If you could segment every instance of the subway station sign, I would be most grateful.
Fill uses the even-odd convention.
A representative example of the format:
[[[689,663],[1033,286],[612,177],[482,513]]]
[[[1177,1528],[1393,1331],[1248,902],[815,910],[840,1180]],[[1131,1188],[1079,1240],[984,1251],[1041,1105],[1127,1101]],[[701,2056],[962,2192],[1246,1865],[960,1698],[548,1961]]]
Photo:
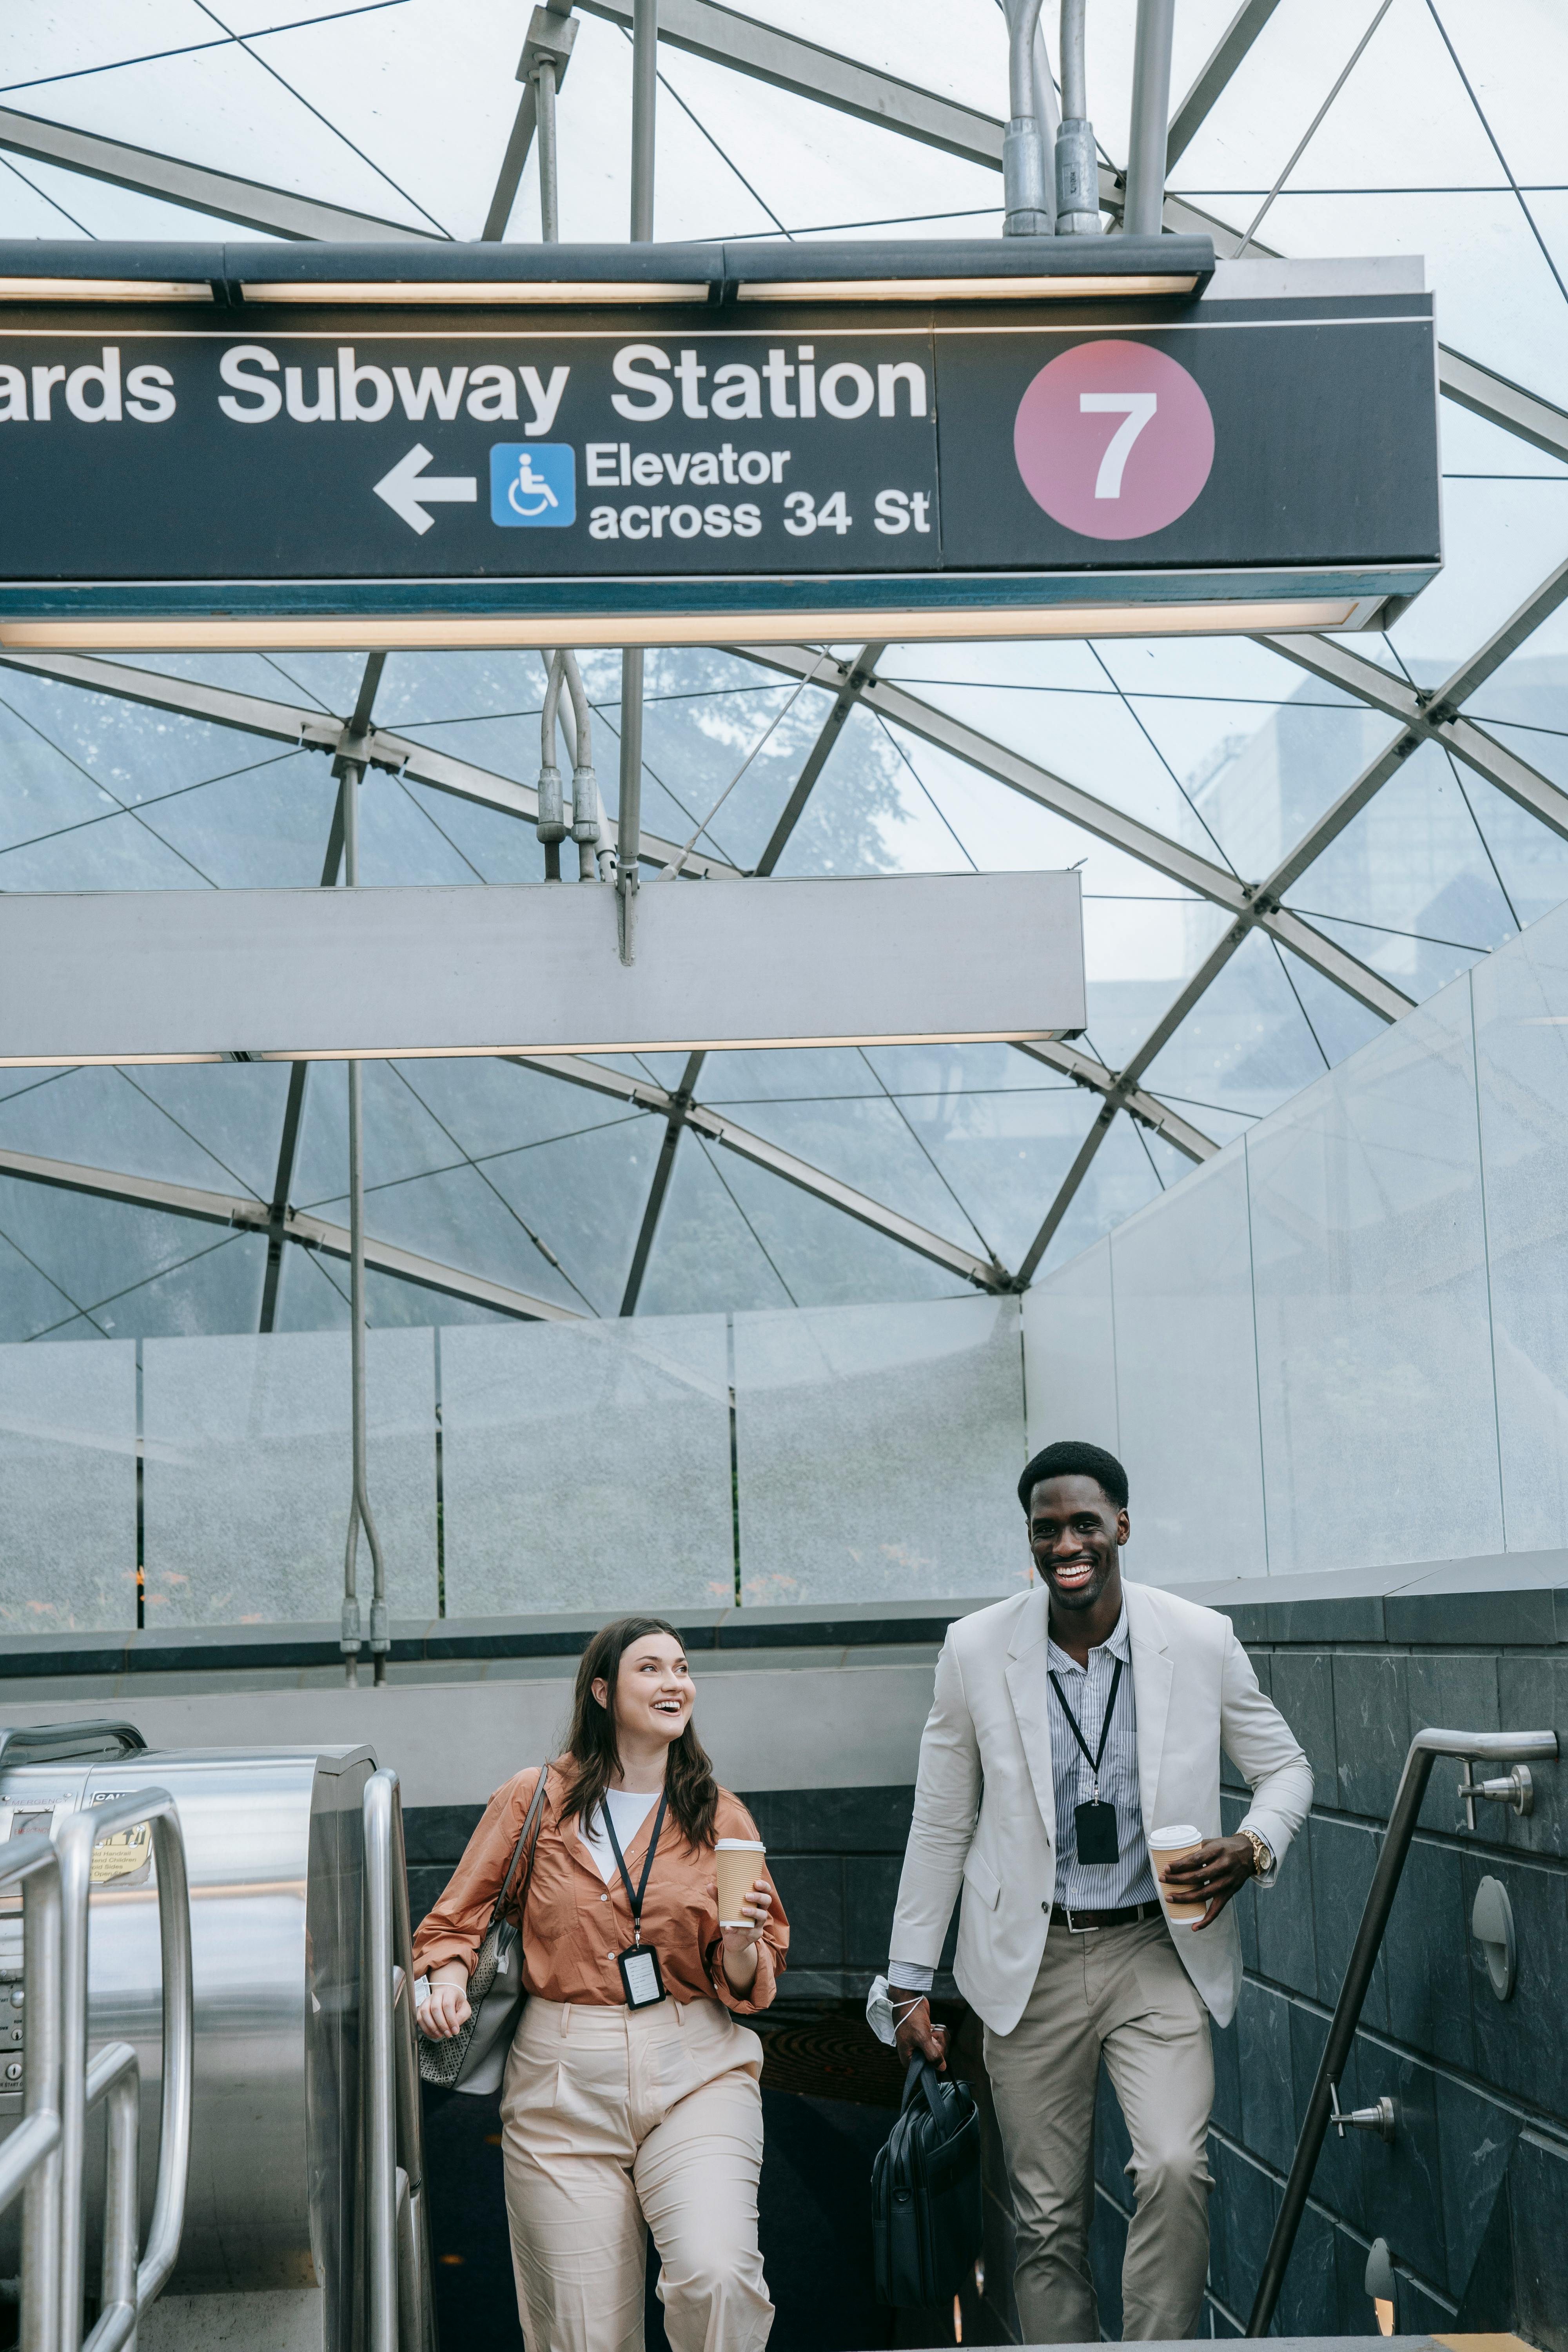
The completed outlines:
[[[75,278],[47,247],[0,248],[0,645],[251,641],[607,643],[779,635],[1082,633],[1084,628],[1358,626],[1425,584],[1440,563],[1434,323],[1429,296],[1366,281],[1378,264],[1323,268],[1295,292],[1282,266],[1214,265],[1201,240],[1105,238],[1094,273],[1043,239],[981,247],[791,247],[783,264],[731,248],[142,248],[90,250],[96,279]]]

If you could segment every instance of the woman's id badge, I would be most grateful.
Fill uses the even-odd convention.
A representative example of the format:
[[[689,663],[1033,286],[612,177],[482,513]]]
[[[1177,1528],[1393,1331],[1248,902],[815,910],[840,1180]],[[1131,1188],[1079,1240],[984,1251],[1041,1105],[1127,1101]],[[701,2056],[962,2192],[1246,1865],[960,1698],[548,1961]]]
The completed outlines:
[[[634,2010],[654,2005],[667,1998],[657,1952],[652,1947],[636,1944],[616,1955],[621,1974],[626,2006]]]

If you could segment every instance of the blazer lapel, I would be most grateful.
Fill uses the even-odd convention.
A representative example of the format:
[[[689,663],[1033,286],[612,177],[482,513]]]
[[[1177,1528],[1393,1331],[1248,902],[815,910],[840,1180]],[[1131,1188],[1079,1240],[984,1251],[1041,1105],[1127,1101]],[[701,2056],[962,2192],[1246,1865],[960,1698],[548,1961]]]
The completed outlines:
[[[1048,1596],[1043,1586],[1032,1591],[1017,1620],[1009,1644],[1005,1677],[1043,1825],[1053,1852],[1056,1833],[1056,1809],[1047,1704],[1048,1689],[1045,1646],[1048,1630]]]
[[[1141,1588],[1130,1583],[1123,1588],[1128,1619],[1132,1680],[1137,1713],[1137,1741],[1141,1802],[1146,1835],[1157,1825],[1154,1813],[1173,1675],[1173,1663]]]

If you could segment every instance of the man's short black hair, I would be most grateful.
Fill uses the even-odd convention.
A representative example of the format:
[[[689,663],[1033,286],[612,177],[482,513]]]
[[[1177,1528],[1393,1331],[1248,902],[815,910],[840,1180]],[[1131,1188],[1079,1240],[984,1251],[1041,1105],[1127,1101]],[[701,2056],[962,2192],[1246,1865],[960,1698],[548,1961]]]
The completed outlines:
[[[1042,1481],[1064,1475],[1084,1475],[1096,1481],[1117,1510],[1126,1509],[1129,1498],[1128,1476],[1121,1462],[1107,1450],[1084,1441],[1058,1441],[1037,1454],[1026,1465],[1018,1483],[1018,1497],[1027,1517],[1034,1487]]]

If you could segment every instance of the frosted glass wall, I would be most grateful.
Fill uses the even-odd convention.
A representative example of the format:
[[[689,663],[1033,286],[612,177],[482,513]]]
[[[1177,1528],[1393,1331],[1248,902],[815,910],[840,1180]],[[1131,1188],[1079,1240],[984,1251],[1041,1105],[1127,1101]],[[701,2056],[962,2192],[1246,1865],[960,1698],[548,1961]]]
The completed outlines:
[[[1005,1592],[1028,1580],[1029,1562],[1015,1486],[1026,1458],[1019,1301],[977,1297],[916,1305],[742,1314],[734,1316],[736,1413],[743,1603],[763,1605]]]
[[[143,1343],[144,1531],[146,1622],[150,1627],[218,1622],[334,1622],[339,1619],[350,1492],[350,1346],[346,1332],[150,1339]],[[401,1618],[433,1618],[437,1612],[433,1337],[429,1330],[393,1329],[370,1332],[366,1358],[368,1484],[384,1557],[391,1613]],[[362,1619],[367,1630],[372,1562],[363,1538],[358,1551]]]
[[[1487,958],[1031,1293],[1025,1306],[1031,1438],[1097,1433],[1078,1395],[1118,1438],[1133,1489],[1134,1573],[1168,1582],[1357,1569],[1568,1547],[1568,908],[1561,908]]]
[[[441,1334],[446,1603],[448,1615],[484,1616],[591,1608],[611,1612],[731,1602],[734,1562],[726,1318],[709,1316],[447,1328]]]
[[[136,1623],[136,1373],[134,1343],[127,1340],[0,1346],[0,1629],[17,1633],[133,1628]]]

